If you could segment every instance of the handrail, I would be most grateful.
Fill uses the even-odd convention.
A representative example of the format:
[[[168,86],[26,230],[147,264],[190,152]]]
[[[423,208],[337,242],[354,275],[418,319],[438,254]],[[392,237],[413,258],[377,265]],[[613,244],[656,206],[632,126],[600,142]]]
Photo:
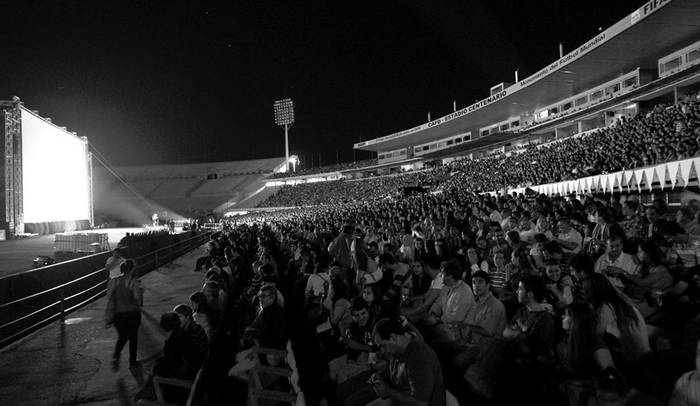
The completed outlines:
[[[163,247],[151,252],[145,254],[138,257],[133,258],[133,260],[137,260],[146,256],[155,254],[156,253],[163,250],[168,249],[176,245],[178,245],[201,237],[205,235],[208,235],[210,233],[203,233],[205,234],[198,235],[182,241],[179,241],[170,245]]]
[[[105,268],[102,268],[96,271],[60,285],[47,289],[13,301],[8,303],[0,304],[0,310],[4,307],[10,306],[35,297],[41,295],[45,294],[54,290],[62,288],[77,282],[81,280],[89,277],[105,270]]]
[[[0,305],[0,310],[10,307],[31,299],[36,299],[56,291],[60,293],[58,299],[36,310],[30,309],[29,313],[20,316],[0,326],[0,331],[12,325],[32,319],[56,306],[60,305],[59,311],[41,319],[29,326],[18,331],[9,331],[9,336],[2,338],[0,335],[0,348],[25,335],[59,318],[63,319],[67,313],[95,300],[105,294],[107,290],[104,286],[108,279],[101,278],[99,282],[83,290],[76,292],[69,291],[69,296],[64,298],[64,290],[75,284],[104,272],[106,268],[102,267],[97,270],[65,283]],[[212,234],[206,232],[190,238],[177,242],[140,256],[135,259],[141,259],[151,256],[155,258],[138,265],[136,269],[151,265],[158,268],[158,253],[167,250],[172,250],[162,259],[166,259],[161,265],[172,260],[188,251],[188,246],[194,240],[203,240]],[[69,302],[101,287],[100,291],[86,299],[66,309],[63,304]]]
[[[24,329],[9,336],[4,339],[0,340],[0,348],[7,344],[11,343],[14,339],[22,336],[28,333],[44,324],[52,322],[61,317],[62,313],[58,312]],[[64,310],[66,314],[94,300],[107,291],[104,290],[100,292],[68,309]]]

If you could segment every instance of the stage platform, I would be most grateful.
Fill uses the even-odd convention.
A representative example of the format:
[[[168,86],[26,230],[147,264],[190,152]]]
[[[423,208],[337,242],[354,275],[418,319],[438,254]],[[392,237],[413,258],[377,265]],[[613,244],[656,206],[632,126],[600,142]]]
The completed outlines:
[[[123,349],[120,370],[114,372],[111,368],[111,357],[117,337],[115,328],[106,329],[104,322],[106,299],[102,298],[67,316],[66,323],[55,322],[28,336],[0,351],[0,397],[6,405],[38,406],[43,405],[135,405],[134,397],[143,387],[152,369],[154,361],[161,353],[167,333],[159,327],[159,317],[179,303],[187,303],[189,295],[201,288],[204,274],[192,272],[196,259],[202,255],[202,248],[197,248],[172,262],[140,277],[144,293],[144,305],[139,333],[138,358],[142,367],[129,370],[128,365],[128,345]]]
[[[44,255],[54,257],[54,248],[55,234],[47,234],[49,235],[34,236],[30,238],[24,238],[12,240],[0,241],[0,277],[32,269],[32,262],[35,257],[39,255]],[[136,233],[149,231],[148,228],[116,228],[85,230],[75,233],[107,233],[110,247],[115,248],[120,240],[128,233]]]

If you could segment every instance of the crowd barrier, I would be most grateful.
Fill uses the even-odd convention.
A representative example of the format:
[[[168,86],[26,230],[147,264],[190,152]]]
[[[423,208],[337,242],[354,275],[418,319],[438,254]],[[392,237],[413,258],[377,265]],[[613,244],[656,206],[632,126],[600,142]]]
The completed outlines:
[[[0,278],[0,348],[5,346],[23,337],[56,320],[64,320],[65,315],[103,296],[106,292],[108,273],[104,265],[111,252],[100,253]],[[150,251],[135,257],[126,256],[135,261],[137,274],[141,276],[201,245],[209,239],[210,233],[185,232],[172,237],[185,239],[164,245],[161,238],[157,247],[149,243]]]

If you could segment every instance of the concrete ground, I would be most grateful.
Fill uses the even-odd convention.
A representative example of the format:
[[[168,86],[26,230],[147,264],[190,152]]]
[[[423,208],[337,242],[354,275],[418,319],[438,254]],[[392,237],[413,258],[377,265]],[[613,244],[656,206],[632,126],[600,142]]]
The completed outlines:
[[[122,352],[120,371],[113,372],[111,366],[111,356],[117,336],[116,330],[105,328],[103,313],[107,302],[103,298],[69,315],[64,323],[56,322],[0,351],[0,404],[7,405],[134,405],[134,395],[142,388],[148,377],[155,359],[159,356],[166,335],[158,325],[161,314],[172,309],[176,304],[188,302],[189,294],[201,288],[204,274],[192,272],[196,258],[202,255],[201,249],[196,249],[177,260],[142,277],[141,282],[144,289],[144,307],[139,335],[138,358],[143,367],[128,370],[128,343]]]
[[[0,277],[28,270],[32,268],[32,261],[38,255],[54,256],[54,248],[55,234],[50,234],[35,237],[11,240],[0,241]],[[125,236],[127,232],[136,233],[145,231],[145,228],[114,228],[110,229],[104,229],[86,230],[81,232],[107,233],[110,246],[112,248],[116,247],[119,241]]]

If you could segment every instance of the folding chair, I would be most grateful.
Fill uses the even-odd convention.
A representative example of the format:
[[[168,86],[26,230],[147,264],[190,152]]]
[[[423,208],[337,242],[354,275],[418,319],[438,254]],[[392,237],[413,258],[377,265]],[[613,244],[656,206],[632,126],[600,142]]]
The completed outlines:
[[[262,406],[269,401],[283,402],[288,403],[293,406],[305,406],[305,399],[298,383],[299,378],[294,355],[290,341],[287,341],[287,350],[283,350],[261,347],[257,346],[252,349],[257,361],[261,355],[277,357],[282,357],[285,361],[282,366],[267,366],[258,364],[251,369],[250,374],[249,390],[248,394],[249,404],[253,406]],[[268,388],[270,382],[280,377],[285,378],[290,387],[288,391],[277,390]]]

